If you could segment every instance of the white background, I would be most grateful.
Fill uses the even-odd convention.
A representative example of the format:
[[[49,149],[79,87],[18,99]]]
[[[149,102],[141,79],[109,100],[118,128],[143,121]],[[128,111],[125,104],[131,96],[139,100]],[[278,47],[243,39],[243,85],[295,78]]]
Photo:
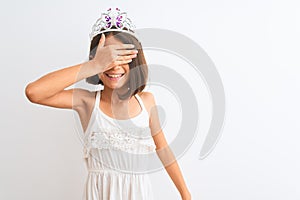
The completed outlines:
[[[300,4],[296,1],[246,0],[178,1],[165,0],[139,1],[82,1],[57,0],[45,1],[30,0],[26,1],[1,1],[1,78],[0,188],[0,199],[49,200],[71,199],[80,200],[87,172],[82,158],[82,146],[75,128],[74,111],[51,108],[30,103],[25,97],[25,88],[28,83],[51,71],[77,64],[86,60],[88,54],[89,42],[88,35],[93,24],[101,12],[112,6],[116,6],[127,12],[138,28],[164,28],[182,33],[196,42],[206,51],[215,64],[224,84],[226,96],[226,119],[222,135],[213,152],[205,160],[198,160],[199,152],[210,120],[210,101],[203,83],[199,83],[198,95],[201,115],[201,131],[191,147],[178,162],[194,200],[247,200],[260,199],[287,200],[300,199],[299,181],[300,177],[299,119],[300,85],[299,75],[300,25]],[[179,194],[165,170],[151,174],[156,199],[180,199]],[[146,52],[147,60],[152,63],[162,64],[151,52]],[[165,130],[166,136],[170,142],[175,134],[171,131]],[[157,100],[162,106],[166,103],[158,96]]]

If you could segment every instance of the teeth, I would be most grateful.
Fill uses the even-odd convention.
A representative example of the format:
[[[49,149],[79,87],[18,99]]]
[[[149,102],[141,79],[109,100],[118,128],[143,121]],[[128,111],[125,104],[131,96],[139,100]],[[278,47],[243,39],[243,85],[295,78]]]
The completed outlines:
[[[122,74],[116,74],[118,75],[110,74],[106,74],[110,77],[113,78],[117,78],[122,76]]]

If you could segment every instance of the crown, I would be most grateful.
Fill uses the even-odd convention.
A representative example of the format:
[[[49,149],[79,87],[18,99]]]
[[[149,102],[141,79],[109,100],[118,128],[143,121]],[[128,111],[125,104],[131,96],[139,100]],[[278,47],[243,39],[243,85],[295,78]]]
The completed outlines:
[[[134,30],[135,26],[132,22],[127,16],[127,12],[121,12],[119,8],[115,8],[115,9],[110,8],[106,11],[108,12],[101,13],[100,17],[92,27],[92,31],[89,35],[92,42],[93,37],[101,33],[112,31],[117,31],[126,32],[133,35],[133,36],[137,37]]]

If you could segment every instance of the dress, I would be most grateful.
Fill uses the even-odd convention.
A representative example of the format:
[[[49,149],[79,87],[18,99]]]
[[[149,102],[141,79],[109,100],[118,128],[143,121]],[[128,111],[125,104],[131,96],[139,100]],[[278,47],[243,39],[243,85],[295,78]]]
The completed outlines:
[[[147,172],[147,168],[149,163],[148,154],[154,155],[156,147],[150,132],[149,123],[149,116],[141,98],[138,94],[134,95],[143,110],[136,116],[130,119],[124,120],[120,120],[112,118],[101,111],[100,106],[100,102],[101,90],[96,92],[96,98],[94,107],[83,139],[84,143],[84,159],[88,170],[88,174],[86,178],[83,196],[83,200],[154,200],[153,192],[150,178]]]

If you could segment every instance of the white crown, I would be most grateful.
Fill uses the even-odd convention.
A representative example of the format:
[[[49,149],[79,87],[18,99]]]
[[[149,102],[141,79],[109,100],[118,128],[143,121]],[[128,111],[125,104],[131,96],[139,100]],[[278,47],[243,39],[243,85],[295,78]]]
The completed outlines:
[[[101,13],[101,16],[92,27],[92,31],[89,35],[92,42],[93,37],[99,34],[104,32],[115,31],[127,32],[137,37],[137,36],[134,31],[135,26],[134,25],[131,20],[127,17],[127,13],[125,12],[121,12],[119,8],[117,8],[114,10],[110,8],[105,13]]]

